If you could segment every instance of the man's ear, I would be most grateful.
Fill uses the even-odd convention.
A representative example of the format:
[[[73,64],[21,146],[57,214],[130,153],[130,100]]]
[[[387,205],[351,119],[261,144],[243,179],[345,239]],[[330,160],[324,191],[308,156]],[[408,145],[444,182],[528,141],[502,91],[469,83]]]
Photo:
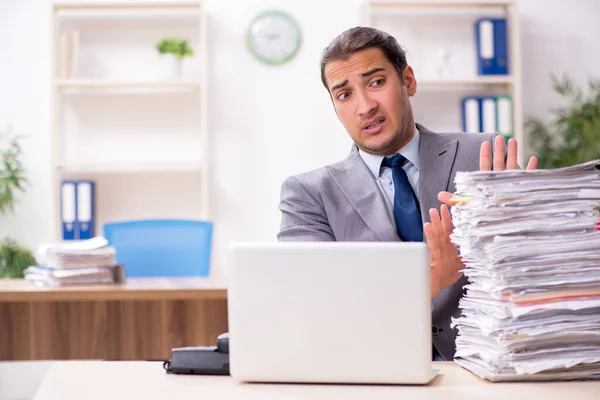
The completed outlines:
[[[414,72],[411,66],[406,66],[402,74],[403,80],[407,90],[408,95],[412,97],[416,94],[417,88],[417,83],[416,78],[414,74]]]

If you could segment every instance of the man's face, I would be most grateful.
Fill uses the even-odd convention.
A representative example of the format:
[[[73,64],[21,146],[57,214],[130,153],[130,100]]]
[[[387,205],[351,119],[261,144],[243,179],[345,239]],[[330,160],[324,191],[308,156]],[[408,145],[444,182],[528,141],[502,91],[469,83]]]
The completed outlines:
[[[416,81],[411,67],[407,66],[403,72],[403,80],[380,48],[369,48],[353,54],[349,59],[332,61],[325,68],[325,77],[337,116],[358,147],[368,153],[378,155],[392,155],[411,140],[414,132],[414,119],[409,97],[416,93]]]

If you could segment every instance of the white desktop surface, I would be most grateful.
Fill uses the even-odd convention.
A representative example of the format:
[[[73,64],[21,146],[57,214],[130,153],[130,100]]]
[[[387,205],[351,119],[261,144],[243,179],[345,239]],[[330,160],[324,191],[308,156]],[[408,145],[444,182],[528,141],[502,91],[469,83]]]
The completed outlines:
[[[240,383],[229,377],[166,374],[161,363],[151,362],[63,361],[52,365],[35,396],[35,400],[126,399],[138,398],[147,400],[182,399],[243,399],[247,400],[324,399],[376,399],[380,400],[393,399],[441,399],[445,400],[458,399],[513,399],[542,399],[546,400],[561,399],[598,399],[600,391],[600,382],[501,383],[491,383],[482,380],[452,362],[435,362],[433,367],[440,370],[439,375],[427,386],[331,385],[293,384],[256,384]]]

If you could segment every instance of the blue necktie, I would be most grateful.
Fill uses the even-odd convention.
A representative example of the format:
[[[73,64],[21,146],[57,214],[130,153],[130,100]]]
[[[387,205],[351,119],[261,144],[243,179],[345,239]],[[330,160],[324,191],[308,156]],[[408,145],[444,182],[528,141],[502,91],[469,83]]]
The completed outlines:
[[[411,186],[406,173],[402,167],[407,161],[400,153],[393,156],[384,158],[382,166],[390,167],[392,170],[394,186],[394,217],[398,233],[402,241],[414,241],[423,242],[423,227],[419,204],[417,199]]]

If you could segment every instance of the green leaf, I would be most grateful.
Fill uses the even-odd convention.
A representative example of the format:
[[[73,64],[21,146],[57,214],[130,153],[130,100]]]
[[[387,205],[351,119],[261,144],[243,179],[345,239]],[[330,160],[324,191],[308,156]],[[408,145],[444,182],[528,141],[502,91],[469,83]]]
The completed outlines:
[[[558,77],[551,75],[551,82],[553,90],[560,95],[564,103],[555,106],[549,109],[553,117],[552,121],[546,124],[533,118],[526,121],[525,126],[530,140],[529,144],[539,159],[539,168],[553,168],[571,165],[595,159],[600,159],[600,81],[590,78],[586,86],[587,92],[575,85],[568,76]]]
[[[7,278],[23,278],[25,269],[29,267],[37,264],[36,260],[31,251],[27,248],[19,244],[15,241],[6,237],[0,244],[0,277]]]
[[[166,37],[161,40],[155,44],[155,48],[157,49],[160,54],[175,54],[179,59],[183,59],[185,57],[190,57],[194,55],[193,49],[192,49],[187,40],[177,37]]]
[[[9,127],[8,131],[0,134],[0,214],[6,215],[9,212],[14,212],[14,207],[18,200],[18,192],[23,193],[28,182],[25,176],[25,171],[21,159],[23,152],[21,144],[22,135],[14,135]]]

